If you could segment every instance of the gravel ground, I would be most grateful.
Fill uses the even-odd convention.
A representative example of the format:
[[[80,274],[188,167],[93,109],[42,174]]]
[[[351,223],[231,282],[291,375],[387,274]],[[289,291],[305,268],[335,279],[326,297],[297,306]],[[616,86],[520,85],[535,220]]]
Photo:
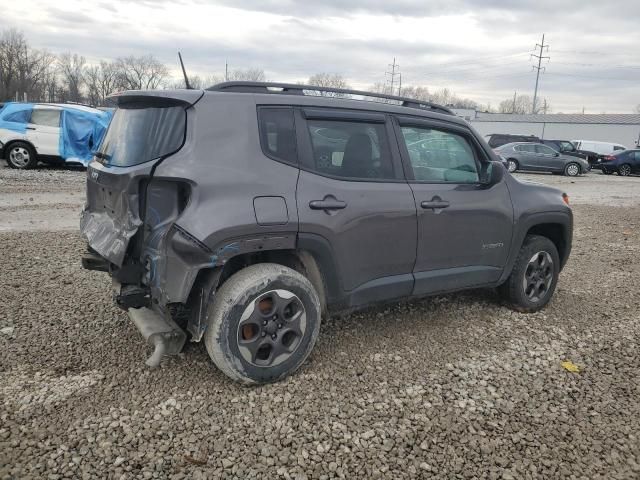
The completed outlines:
[[[529,179],[562,185],[576,201],[574,249],[553,301],[543,312],[531,315],[515,313],[501,305],[492,290],[437,297],[330,319],[323,324],[319,341],[308,363],[295,375],[275,385],[247,388],[233,383],[214,368],[202,344],[190,344],[180,356],[164,360],[160,369],[148,370],[143,363],[150,351],[125,314],[112,306],[108,275],[81,270],[78,257],[84,246],[77,231],[67,231],[55,222],[36,228],[18,226],[1,233],[0,370],[0,478],[170,478],[174,479],[225,478],[541,478],[640,479],[640,299],[637,280],[640,274],[640,178],[622,179],[594,174],[583,180],[530,174]],[[33,194],[35,205],[5,204],[1,208],[27,218],[35,211],[77,220],[77,208],[67,198],[82,193],[83,172],[60,170],[15,172],[0,167],[0,196]],[[595,202],[620,195],[626,207],[588,205],[587,182],[599,190]],[[579,366],[579,374],[566,371],[560,363],[568,360]],[[36,193],[57,193],[50,200]]]

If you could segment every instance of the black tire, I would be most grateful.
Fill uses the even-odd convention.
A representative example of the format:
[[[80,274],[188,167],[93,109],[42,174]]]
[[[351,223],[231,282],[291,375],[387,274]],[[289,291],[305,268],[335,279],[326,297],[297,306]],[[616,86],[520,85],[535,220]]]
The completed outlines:
[[[579,164],[574,162],[570,162],[565,166],[564,171],[564,175],[568,176],[573,177],[580,175],[582,172],[581,168]]]
[[[528,235],[525,239],[514,264],[511,274],[504,284],[499,287],[499,291],[503,297],[515,311],[530,313],[538,311],[546,306],[552,297],[557,284],[560,267],[560,261],[557,249],[552,241],[546,237],[535,235]],[[533,297],[528,293],[525,285],[530,283],[526,276],[530,265],[536,255],[544,252],[550,256],[552,263],[550,272],[552,276],[549,282],[545,287],[544,292],[534,289],[534,296],[537,292],[538,297]]]
[[[604,168],[601,169],[601,170],[604,175],[611,175],[613,172]]]
[[[507,159],[507,170],[511,173],[513,173],[517,171],[519,167],[519,164],[517,160],[512,158],[508,158],[510,159]]]
[[[631,173],[631,166],[628,164],[623,164],[618,167],[618,175],[621,176],[629,176]]]
[[[316,342],[320,330],[321,316],[320,300],[314,288],[308,279],[296,271],[278,264],[264,263],[247,267],[230,277],[215,294],[214,301],[208,308],[208,315],[211,320],[204,336],[205,345],[214,364],[228,377],[243,384],[260,384],[278,381],[298,369],[308,357]],[[292,313],[287,321],[287,308]],[[293,343],[289,343],[293,336]]]
[[[36,167],[38,161],[36,152],[31,145],[25,142],[19,142],[19,141],[10,144],[5,150],[5,158],[10,168],[21,169],[30,169]]]

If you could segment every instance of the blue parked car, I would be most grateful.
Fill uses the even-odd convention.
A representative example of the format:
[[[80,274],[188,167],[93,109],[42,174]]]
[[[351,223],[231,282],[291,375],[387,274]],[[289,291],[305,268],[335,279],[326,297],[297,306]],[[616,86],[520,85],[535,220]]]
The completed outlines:
[[[627,150],[619,151],[610,155],[604,156],[599,162],[599,167],[604,174],[611,174],[616,172],[621,176],[627,176],[633,174],[640,174],[640,149],[631,149]]]

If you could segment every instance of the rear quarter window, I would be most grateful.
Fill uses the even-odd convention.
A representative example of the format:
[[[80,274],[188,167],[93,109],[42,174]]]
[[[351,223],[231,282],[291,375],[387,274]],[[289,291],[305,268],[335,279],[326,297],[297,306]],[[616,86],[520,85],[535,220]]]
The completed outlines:
[[[298,163],[297,156],[296,134],[294,122],[293,109],[289,107],[258,107],[258,116],[260,135],[260,142],[264,154],[275,160],[294,165]]]

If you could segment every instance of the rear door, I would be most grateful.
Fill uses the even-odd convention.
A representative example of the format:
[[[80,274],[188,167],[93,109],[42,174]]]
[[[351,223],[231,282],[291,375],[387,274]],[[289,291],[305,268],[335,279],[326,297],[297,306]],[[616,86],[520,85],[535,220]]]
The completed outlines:
[[[489,159],[469,129],[459,125],[406,117],[398,117],[397,134],[409,183],[414,193],[418,218],[418,248],[414,271],[415,281],[414,294],[419,295],[489,284],[498,280],[505,264],[510,247],[513,224],[513,210],[508,190],[504,181],[492,186],[483,185],[480,180],[487,172]],[[421,142],[438,148],[420,148]]]
[[[299,235],[301,242],[320,242],[328,248],[335,265],[337,285],[329,285],[336,295],[345,299],[350,306],[410,295],[413,287],[412,271],[416,256],[416,211],[412,192],[403,175],[401,164],[391,125],[384,114],[365,112],[316,108],[298,111],[296,124],[299,137],[301,169],[297,189],[297,201],[299,220]]]
[[[629,157],[631,161],[631,166],[633,174],[634,173],[640,173],[640,150],[636,150],[629,153]]]
[[[528,170],[540,170],[540,166],[539,161],[537,154],[535,150],[535,145],[531,144],[522,144],[515,147],[515,148],[520,154],[518,159],[522,167]]]
[[[60,118],[61,110],[58,108],[40,105],[35,105],[32,112],[30,122],[27,128],[27,137],[35,147],[39,155],[55,156],[59,155],[60,127]]]

